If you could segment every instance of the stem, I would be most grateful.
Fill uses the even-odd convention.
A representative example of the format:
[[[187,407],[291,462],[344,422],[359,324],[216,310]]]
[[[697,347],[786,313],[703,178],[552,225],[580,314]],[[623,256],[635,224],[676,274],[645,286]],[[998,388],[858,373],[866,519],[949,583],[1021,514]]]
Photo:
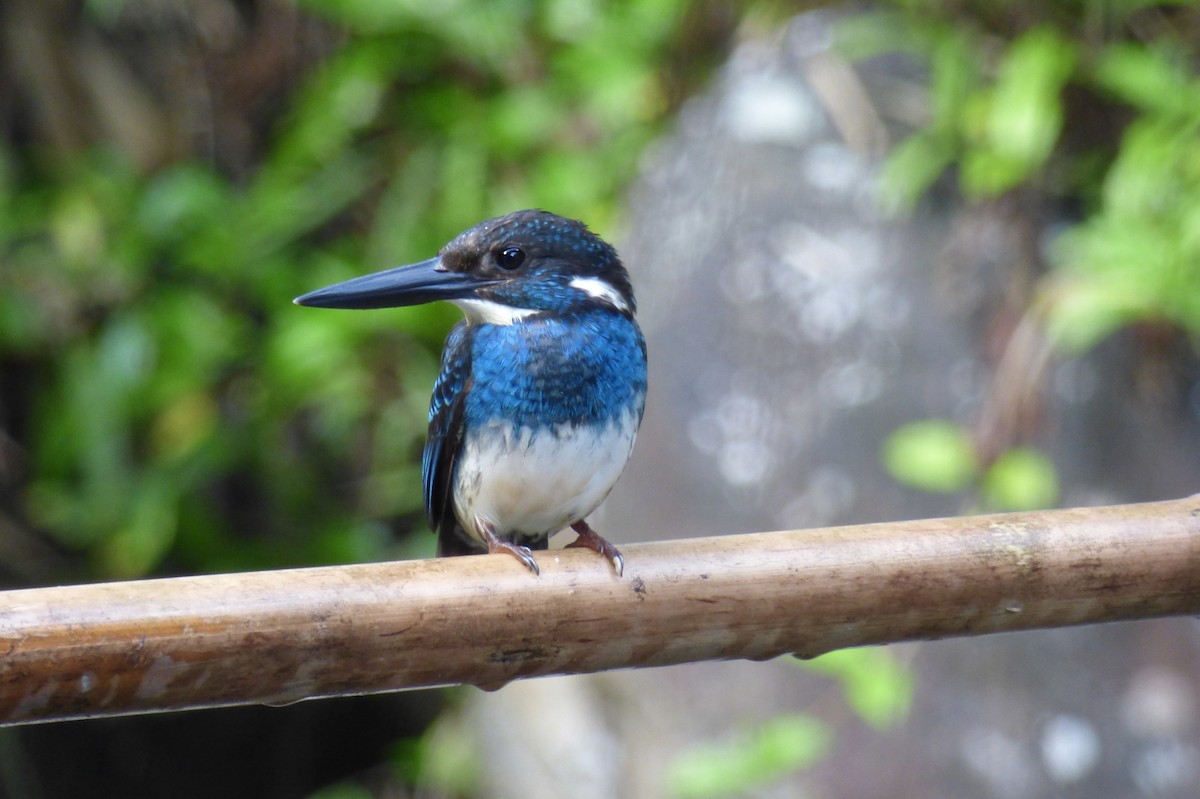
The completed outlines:
[[[302,699],[464,683],[496,688],[515,678],[736,658],[765,659],[789,653],[807,657],[850,646],[1200,613],[1200,501],[1198,497],[1156,503],[718,537],[623,546],[627,564],[622,579],[592,551],[572,549],[539,553],[540,577],[507,556],[484,556],[31,589],[0,593],[0,724],[22,723],[250,703],[286,703]]]

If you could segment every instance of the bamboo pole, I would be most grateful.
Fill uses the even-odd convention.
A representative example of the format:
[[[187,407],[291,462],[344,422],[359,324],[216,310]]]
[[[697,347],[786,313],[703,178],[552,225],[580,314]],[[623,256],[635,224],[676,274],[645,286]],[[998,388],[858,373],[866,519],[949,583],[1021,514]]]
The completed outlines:
[[[249,703],[281,704],[309,698],[464,683],[496,688],[515,678],[737,658],[764,659],[788,653],[809,657],[843,647],[1174,615],[1200,613],[1200,501],[1198,497],[1149,504],[931,520],[662,542],[625,546],[626,574],[619,580],[595,553],[576,549],[538,553],[541,577],[502,555],[30,589],[0,593],[0,724],[12,724]]]

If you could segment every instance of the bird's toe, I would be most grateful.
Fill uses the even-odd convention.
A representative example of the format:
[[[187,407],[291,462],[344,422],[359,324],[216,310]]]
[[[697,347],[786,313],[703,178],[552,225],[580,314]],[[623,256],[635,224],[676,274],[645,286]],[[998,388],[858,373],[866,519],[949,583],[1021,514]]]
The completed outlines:
[[[621,577],[623,573],[624,561],[619,549],[599,535],[585,521],[581,520],[571,525],[572,529],[578,534],[578,539],[567,546],[587,548],[592,550],[609,560],[617,577]]]

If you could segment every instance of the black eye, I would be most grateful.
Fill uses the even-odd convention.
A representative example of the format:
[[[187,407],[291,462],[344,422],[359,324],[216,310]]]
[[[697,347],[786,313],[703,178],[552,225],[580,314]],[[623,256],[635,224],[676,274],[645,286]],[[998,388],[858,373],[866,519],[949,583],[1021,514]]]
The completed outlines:
[[[519,267],[525,260],[525,252],[519,248],[513,247],[509,247],[496,254],[496,261],[499,266],[506,270],[513,270]]]

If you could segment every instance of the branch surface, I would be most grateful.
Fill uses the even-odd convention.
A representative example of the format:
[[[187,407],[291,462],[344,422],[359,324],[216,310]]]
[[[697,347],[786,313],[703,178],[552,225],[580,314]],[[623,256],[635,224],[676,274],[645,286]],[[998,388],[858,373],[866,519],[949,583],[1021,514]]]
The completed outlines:
[[[540,578],[509,557],[498,555],[30,589],[0,593],[0,725],[251,703],[283,704],[303,699],[465,683],[493,689],[517,678],[736,658],[765,659],[792,652],[805,658],[843,647],[1200,613],[1200,501],[1198,497],[1155,503],[729,536],[624,546],[626,573],[620,580],[594,552],[574,549],[538,553]]]

